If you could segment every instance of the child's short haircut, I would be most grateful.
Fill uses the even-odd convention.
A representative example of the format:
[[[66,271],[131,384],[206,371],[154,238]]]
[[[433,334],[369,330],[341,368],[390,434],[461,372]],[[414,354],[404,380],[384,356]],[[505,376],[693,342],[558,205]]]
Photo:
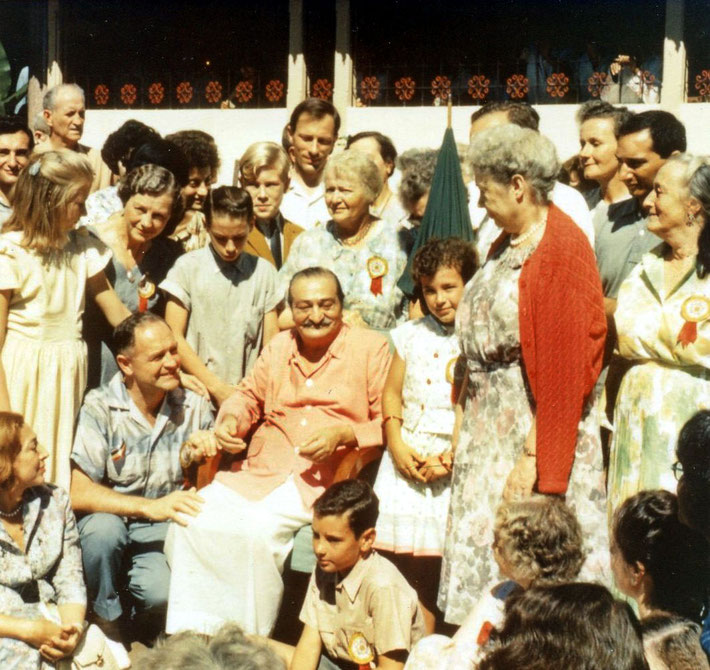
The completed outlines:
[[[412,267],[412,275],[415,285],[419,287],[422,276],[433,277],[438,270],[443,267],[450,267],[455,269],[461,274],[464,284],[470,280],[478,266],[476,253],[473,244],[457,238],[442,239],[432,238],[425,243],[415,254]]]
[[[225,215],[236,218],[245,218],[249,220],[253,219],[253,203],[250,195],[245,189],[234,186],[221,186],[211,192],[208,202],[206,221],[207,228],[211,225],[212,217],[216,214]]]
[[[355,479],[338,482],[330,486],[316,501],[314,505],[314,516],[319,517],[348,514],[349,525],[356,537],[360,537],[365,530],[375,527],[379,511],[379,501],[371,486],[365,481]]]
[[[572,581],[577,575],[585,559],[581,528],[573,512],[562,500],[550,497],[537,497],[529,500],[502,504],[496,513],[495,528],[497,547],[511,566],[527,576],[535,583],[557,581]]]

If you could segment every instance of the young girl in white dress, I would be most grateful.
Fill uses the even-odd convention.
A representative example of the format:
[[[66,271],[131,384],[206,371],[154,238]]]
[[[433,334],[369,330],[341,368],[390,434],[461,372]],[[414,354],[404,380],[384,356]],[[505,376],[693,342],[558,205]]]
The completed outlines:
[[[477,267],[475,252],[470,244],[458,239],[451,238],[444,240],[432,239],[419,249],[414,259],[412,273],[426,317],[407,322],[391,331],[395,352],[386,382],[383,397],[383,422],[388,448],[382,459],[374,488],[380,501],[376,548],[394,562],[417,592],[424,607],[428,629],[433,632],[436,614],[435,607],[450,494],[450,474],[452,462],[451,439],[454,423],[454,409],[458,385],[463,377],[462,370],[458,371],[459,345],[454,333],[455,313],[466,283],[473,275]]]

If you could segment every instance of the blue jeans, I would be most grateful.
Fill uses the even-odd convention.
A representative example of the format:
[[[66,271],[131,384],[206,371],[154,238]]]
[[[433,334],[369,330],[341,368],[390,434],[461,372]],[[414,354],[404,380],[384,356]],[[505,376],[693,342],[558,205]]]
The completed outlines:
[[[118,619],[123,612],[121,597],[128,595],[133,604],[131,615],[147,613],[163,614],[166,607],[169,588],[170,570],[163,552],[164,541],[168,526],[168,522],[126,521],[121,517],[106,513],[96,513],[83,517],[78,523],[88,597],[95,613],[109,622]]]

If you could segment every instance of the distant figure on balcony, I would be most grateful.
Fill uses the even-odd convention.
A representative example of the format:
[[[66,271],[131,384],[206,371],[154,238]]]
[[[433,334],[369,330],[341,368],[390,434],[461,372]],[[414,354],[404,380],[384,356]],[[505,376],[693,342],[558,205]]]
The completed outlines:
[[[288,127],[288,132],[291,145],[289,153],[294,168],[291,182],[282,202],[281,211],[285,218],[307,230],[312,228],[324,226],[331,219],[325,203],[325,188],[323,182],[324,169],[328,159],[333,150],[340,126],[340,116],[335,107],[329,102],[316,98],[308,98],[299,104],[292,112]]]
[[[189,166],[188,182],[181,192],[185,213],[171,237],[183,246],[184,251],[189,252],[206,246],[210,240],[205,224],[205,216],[204,209],[210,193],[211,186],[215,183],[220,165],[220,159],[217,146],[213,137],[209,134],[200,130],[186,130],[167,135],[165,139],[176,144],[185,155]]]
[[[36,151],[67,148],[86,155],[90,162],[94,174],[90,190],[92,192],[109,186],[112,178],[110,169],[103,161],[98,150],[83,145],[78,142],[82,137],[86,111],[84,91],[78,85],[69,83],[57,85],[46,92],[43,99],[43,116],[50,130],[48,143],[41,147],[37,147]]]

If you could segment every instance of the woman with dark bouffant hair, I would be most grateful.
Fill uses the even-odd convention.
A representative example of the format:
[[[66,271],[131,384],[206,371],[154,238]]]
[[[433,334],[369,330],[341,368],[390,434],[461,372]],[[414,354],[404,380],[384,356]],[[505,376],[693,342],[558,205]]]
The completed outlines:
[[[625,501],[615,514],[611,550],[612,569],[618,589],[637,602],[641,618],[660,610],[676,614],[699,623],[707,612],[710,589],[710,545],[700,533],[681,523],[678,518],[678,503],[675,495],[667,491],[659,490],[641,492]]]
[[[495,643],[478,666],[478,670],[648,670],[642,646],[640,626],[629,605],[615,599],[606,588],[598,584],[576,583],[534,587],[507,600],[505,624],[491,636]]]
[[[678,482],[677,492],[679,516],[683,522],[702,533],[710,541],[710,410],[702,410],[687,421],[680,433],[676,450],[677,462],[672,466]]]

